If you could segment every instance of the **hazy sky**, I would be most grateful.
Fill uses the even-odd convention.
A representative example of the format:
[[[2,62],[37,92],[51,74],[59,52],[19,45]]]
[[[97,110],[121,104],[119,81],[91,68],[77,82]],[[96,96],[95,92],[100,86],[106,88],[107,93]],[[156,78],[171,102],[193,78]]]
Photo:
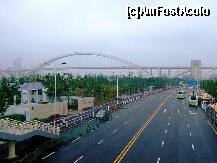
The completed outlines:
[[[17,57],[23,57],[24,67],[31,67],[50,58],[76,51],[85,52],[101,52],[127,59],[139,65],[190,65],[190,59],[203,59],[202,64],[217,65],[217,0],[181,0],[177,1],[169,0],[112,0],[0,0],[0,67],[4,68],[11,65],[13,59]],[[138,5],[151,7],[156,6],[170,7],[179,6],[196,7],[201,6],[211,8],[211,16],[207,17],[144,17],[140,20],[127,20],[127,6]]]

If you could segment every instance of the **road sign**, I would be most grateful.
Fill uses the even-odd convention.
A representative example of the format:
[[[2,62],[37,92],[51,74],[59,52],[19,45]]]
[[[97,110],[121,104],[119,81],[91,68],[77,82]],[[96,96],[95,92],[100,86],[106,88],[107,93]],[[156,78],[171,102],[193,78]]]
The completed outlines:
[[[188,80],[187,82],[189,86],[194,86],[198,85],[199,81],[198,83],[198,80]]]

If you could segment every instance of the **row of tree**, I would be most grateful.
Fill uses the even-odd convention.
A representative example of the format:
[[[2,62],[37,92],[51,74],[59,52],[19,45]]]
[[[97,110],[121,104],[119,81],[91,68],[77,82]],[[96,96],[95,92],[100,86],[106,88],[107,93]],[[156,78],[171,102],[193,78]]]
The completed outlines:
[[[106,76],[101,74],[99,75],[93,75],[75,76],[71,74],[57,74],[57,96],[92,96],[96,98],[96,103],[100,103],[104,101],[112,99],[116,97],[116,82],[117,76]],[[4,111],[7,106],[13,104],[14,100],[13,98],[15,94],[18,98],[17,103],[21,102],[19,101],[20,97],[19,86],[24,83],[31,82],[40,82],[44,84],[48,89],[48,96],[52,98],[54,95],[54,75],[52,74],[40,75],[32,75],[16,77],[12,76],[8,77],[2,77],[0,80],[0,107],[1,111],[0,112]],[[155,88],[162,88],[168,85],[177,85],[181,79],[157,78],[148,78],[136,77],[129,74],[128,76],[119,76],[119,94],[130,94],[140,92],[146,89],[150,86],[155,86]]]
[[[200,87],[210,94],[211,95],[216,99],[217,99],[217,80],[204,80],[200,82]]]

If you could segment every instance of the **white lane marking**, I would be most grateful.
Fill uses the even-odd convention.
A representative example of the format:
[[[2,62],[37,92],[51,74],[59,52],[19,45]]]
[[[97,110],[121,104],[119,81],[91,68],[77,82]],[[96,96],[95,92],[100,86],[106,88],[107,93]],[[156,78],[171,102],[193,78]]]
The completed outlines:
[[[178,110],[178,115],[179,113],[179,108]]]
[[[191,138],[192,133],[191,135],[191,132],[189,134]]]
[[[98,142],[98,145],[102,143],[104,140],[100,140],[102,141]]]
[[[78,137],[78,138],[72,141],[73,142],[74,142],[80,139],[82,137]]]
[[[194,152],[195,148],[194,145],[192,143],[192,149]]]
[[[81,160],[84,156],[80,156],[76,161],[73,162],[76,163]]]
[[[160,158],[158,158],[157,163],[160,163]]]
[[[171,119],[171,117],[168,118]]]
[[[118,130],[119,129],[115,129],[112,134],[115,134]]]
[[[123,124],[126,125],[128,123],[126,122]]]
[[[166,109],[164,109],[164,114],[166,111]]]
[[[54,154],[56,152],[53,152],[44,157],[41,159],[43,160],[50,156]]]
[[[198,114],[191,111],[189,111],[190,115],[193,115]]]
[[[188,127],[189,129],[189,125],[188,123]]]
[[[168,127],[170,124],[171,123],[168,123]]]
[[[164,134],[168,133],[167,132],[167,130],[165,130]]]
[[[162,148],[164,145],[164,141],[162,141]]]
[[[119,117],[120,116],[116,116],[116,117],[113,118],[115,119]]]

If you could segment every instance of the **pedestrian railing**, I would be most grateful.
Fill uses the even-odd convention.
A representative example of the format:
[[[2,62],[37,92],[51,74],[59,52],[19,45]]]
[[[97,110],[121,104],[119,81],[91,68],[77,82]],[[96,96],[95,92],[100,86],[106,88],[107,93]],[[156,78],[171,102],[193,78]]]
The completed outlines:
[[[60,131],[60,128],[52,125],[50,123],[46,123],[35,120],[27,122],[27,121],[22,122],[20,121],[15,120],[7,118],[3,118],[5,119],[0,119],[0,131],[3,132],[16,135],[22,135],[35,131],[40,131],[52,134],[59,135]]]

